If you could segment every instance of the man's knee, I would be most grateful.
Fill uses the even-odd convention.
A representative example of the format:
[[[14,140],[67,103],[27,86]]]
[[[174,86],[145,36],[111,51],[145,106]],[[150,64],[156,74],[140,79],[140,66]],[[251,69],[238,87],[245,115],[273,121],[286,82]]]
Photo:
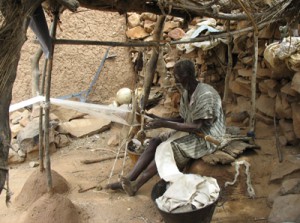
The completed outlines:
[[[160,137],[153,137],[149,142],[149,146],[156,146],[157,147],[162,141]]]

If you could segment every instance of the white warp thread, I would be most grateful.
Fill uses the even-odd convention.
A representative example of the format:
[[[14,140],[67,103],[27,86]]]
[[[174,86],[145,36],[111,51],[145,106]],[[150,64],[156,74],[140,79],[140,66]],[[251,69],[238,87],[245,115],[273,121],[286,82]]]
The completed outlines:
[[[234,185],[236,182],[239,175],[239,171],[240,165],[244,165],[245,167],[245,173],[247,177],[246,183],[247,185],[247,189],[248,195],[252,198],[254,198],[256,194],[251,183],[250,170],[250,165],[247,161],[243,160],[242,161],[238,161],[234,162],[236,173],[232,182],[227,182],[225,183],[225,187],[227,187],[229,185]]]
[[[52,98],[50,98],[50,104],[52,104],[60,106],[66,108],[75,110],[84,113],[89,114],[92,116],[101,118],[105,118],[114,122],[115,122],[129,126],[131,125],[125,120],[127,119],[123,118],[129,113],[133,112],[127,108],[123,107],[115,107],[107,105],[103,105],[74,101]],[[43,103],[41,107],[50,107],[49,103],[45,102],[45,97],[43,96],[38,96],[22,101],[22,102],[11,105],[8,112],[12,112],[25,107],[28,106],[38,103]]]

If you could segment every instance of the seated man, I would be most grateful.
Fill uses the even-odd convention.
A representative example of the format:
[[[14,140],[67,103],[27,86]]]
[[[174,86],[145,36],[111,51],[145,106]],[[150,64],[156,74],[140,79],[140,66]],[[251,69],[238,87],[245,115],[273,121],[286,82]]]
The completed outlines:
[[[161,135],[150,140],[149,145],[141,155],[134,167],[126,177],[122,177],[119,182],[108,184],[105,188],[115,190],[122,189],[130,196],[134,196],[141,186],[143,185],[157,173],[157,169],[155,161],[155,157],[156,149],[164,144],[165,142],[170,143],[178,169],[182,170],[190,159],[197,159],[207,154],[214,152],[217,146],[210,142],[206,141],[207,137],[199,137],[198,132],[205,136],[209,136],[217,138],[223,136],[226,130],[221,99],[216,90],[211,86],[207,84],[198,82],[196,78],[194,64],[189,60],[181,60],[175,64],[173,73],[177,84],[181,85],[184,90],[181,97],[179,113],[181,117],[170,119],[160,118],[152,114],[153,119],[146,124],[145,129],[164,128],[168,128],[174,130],[167,134]]]

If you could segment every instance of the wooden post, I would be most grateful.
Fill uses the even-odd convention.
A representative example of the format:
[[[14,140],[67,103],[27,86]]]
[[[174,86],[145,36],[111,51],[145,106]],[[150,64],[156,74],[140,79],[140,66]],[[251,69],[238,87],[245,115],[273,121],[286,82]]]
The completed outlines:
[[[155,72],[157,65],[158,58],[159,54],[159,47],[153,47],[151,57],[147,64],[146,69],[144,84],[144,98],[142,110],[144,110],[145,107],[148,101],[149,96],[151,88],[151,84],[152,84]],[[155,41],[159,41],[161,38],[162,33],[166,16],[159,16],[154,31],[153,40]]]
[[[229,82],[232,72],[232,63],[233,65],[232,56],[232,43],[231,45],[232,38],[230,32],[230,21],[231,20],[227,21],[226,25],[228,36],[227,34],[228,57],[228,63],[226,75],[225,80],[224,92],[223,97],[223,101],[225,104],[228,103],[229,86]]]
[[[51,163],[49,151],[49,122],[50,104],[50,100],[51,80],[52,69],[53,63],[54,45],[52,42],[52,48],[49,53],[48,63],[47,72],[47,81],[45,99],[45,107],[44,132],[45,153],[46,162],[46,166],[47,180],[48,191],[51,193],[53,189],[52,179],[51,170]],[[56,35],[56,31],[58,20],[58,11],[56,11],[54,17],[53,24],[52,28],[50,32],[50,35],[53,39]]]

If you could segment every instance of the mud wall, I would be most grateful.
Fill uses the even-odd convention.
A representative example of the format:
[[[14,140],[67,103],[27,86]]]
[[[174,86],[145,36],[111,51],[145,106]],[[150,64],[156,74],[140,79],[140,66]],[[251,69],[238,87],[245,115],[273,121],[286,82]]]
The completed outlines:
[[[89,46],[67,45],[56,45],[54,55],[54,63],[52,80],[51,97],[57,97],[79,92],[88,88],[95,75],[108,46]],[[113,13],[88,10],[84,8],[80,8],[77,13],[73,13],[66,11],[62,14],[60,27],[57,31],[57,38],[89,40],[112,41],[126,41],[125,33],[126,29],[125,17],[117,13]],[[88,100],[94,102],[105,103],[110,101],[120,87],[130,86],[133,73],[132,63],[128,57],[128,48],[124,47],[115,47],[110,49],[109,55],[116,55],[116,57],[106,60],[105,64]],[[13,104],[31,97],[31,79],[30,59],[39,47],[35,40],[35,36],[29,28],[27,36],[28,38],[22,49],[21,59],[18,68],[17,78],[14,85],[13,92]],[[43,68],[43,58],[40,63],[40,72]]]

